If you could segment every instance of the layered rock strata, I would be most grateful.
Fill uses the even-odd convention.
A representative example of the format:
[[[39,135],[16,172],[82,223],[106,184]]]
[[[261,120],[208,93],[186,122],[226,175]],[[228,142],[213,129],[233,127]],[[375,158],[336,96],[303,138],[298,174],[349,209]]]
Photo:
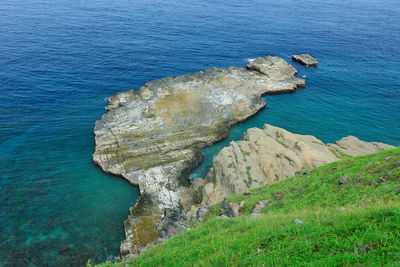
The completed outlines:
[[[310,55],[308,54],[302,54],[300,55],[294,55],[292,56],[292,60],[293,60],[300,63],[301,64],[307,66],[317,66],[319,62],[317,62],[319,61]]]
[[[209,69],[196,73],[156,80],[146,84],[138,91],[126,91],[109,98],[108,111],[96,124],[94,132],[96,144],[93,159],[104,171],[124,178],[140,188],[141,198],[137,205],[131,209],[131,214],[125,224],[126,239],[121,246],[121,253],[123,257],[137,254],[143,246],[156,240],[168,224],[179,216],[182,207],[181,200],[190,199],[191,194],[197,190],[191,187],[188,173],[202,160],[201,148],[208,146],[226,137],[231,126],[251,116],[266,104],[261,95],[295,91],[298,87],[305,87],[305,80],[295,77],[296,69],[279,57],[264,57],[249,62],[246,68]]]
[[[190,203],[184,207],[188,216],[196,215],[198,208],[212,205],[221,202],[231,194],[247,192],[251,188],[258,187],[278,181],[294,175],[307,169],[312,169],[325,164],[339,160],[345,155],[354,156],[379,152],[381,150],[393,148],[392,146],[381,143],[368,143],[351,136],[346,137],[335,143],[325,145],[322,141],[311,135],[301,135],[292,133],[280,128],[265,124],[263,129],[255,128],[248,129],[244,134],[241,141],[231,142],[229,146],[222,149],[213,161],[213,165],[201,186],[197,186],[202,204]]]

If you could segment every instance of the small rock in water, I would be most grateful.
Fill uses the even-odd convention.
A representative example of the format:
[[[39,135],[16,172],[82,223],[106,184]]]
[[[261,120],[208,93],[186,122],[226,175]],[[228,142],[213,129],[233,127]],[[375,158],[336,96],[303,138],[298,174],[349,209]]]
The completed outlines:
[[[314,58],[311,55],[307,54],[302,54],[298,55],[294,55],[292,56],[292,60],[298,62],[303,65],[308,66],[317,66],[319,62]]]
[[[67,246],[62,247],[59,251],[59,254],[62,254],[70,250],[71,248]]]
[[[339,185],[342,185],[348,182],[348,177],[346,176],[344,177],[343,177],[339,180],[338,184],[339,182]]]

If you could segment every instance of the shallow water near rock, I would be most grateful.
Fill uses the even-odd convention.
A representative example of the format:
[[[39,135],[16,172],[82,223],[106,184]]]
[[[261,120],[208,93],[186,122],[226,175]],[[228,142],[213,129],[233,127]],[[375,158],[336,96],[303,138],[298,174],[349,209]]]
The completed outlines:
[[[96,263],[118,254],[120,242],[124,237],[122,224],[139,195],[137,188],[117,177],[108,176],[93,165],[91,158],[94,147],[93,130],[95,121],[105,112],[106,98],[118,92],[130,88],[139,89],[146,81],[203,70],[208,67],[244,66],[248,59],[271,54],[282,57],[298,69],[300,78],[305,76],[307,87],[291,94],[265,96],[268,106],[253,117],[231,129],[229,138],[205,150],[204,162],[192,172],[192,177],[204,177],[210,168],[212,159],[231,140],[238,140],[248,127],[261,127],[265,122],[297,133],[314,135],[325,142],[331,142],[350,134],[366,141],[378,141],[400,146],[400,32],[400,3],[394,0],[348,1],[340,4],[336,1],[246,1],[155,1],[151,2],[111,1],[86,2],[28,0],[24,2],[5,0],[0,5],[0,168],[0,256],[4,265],[60,266],[83,265],[90,259]],[[320,61],[318,67],[305,67],[291,61],[291,54],[309,53]],[[307,17],[297,16],[296,10],[308,9]],[[71,248],[60,254],[62,247]]]

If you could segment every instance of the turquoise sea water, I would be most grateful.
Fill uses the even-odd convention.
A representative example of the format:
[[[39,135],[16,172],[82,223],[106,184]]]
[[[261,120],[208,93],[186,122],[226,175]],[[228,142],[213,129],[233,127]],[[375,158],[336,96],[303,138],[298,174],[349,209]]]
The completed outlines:
[[[350,134],[368,141],[380,141],[400,146],[400,2],[396,0],[298,1],[239,0],[191,1],[131,1],[3,0],[0,7],[0,266],[81,266],[89,259],[98,263],[118,254],[119,244],[123,237],[123,221],[139,195],[138,190],[121,179],[104,174],[91,161],[94,144],[93,131],[94,123],[105,111],[107,97],[125,89],[139,89],[146,81],[198,71],[208,67],[244,66],[248,59],[268,55],[276,55],[288,60],[293,53],[309,52],[320,60],[318,68],[308,68],[292,63],[299,71],[299,76],[305,76],[307,87],[292,94],[266,96],[267,107],[251,118],[232,129],[230,138],[206,149],[203,164],[194,170],[192,177],[205,176],[216,153],[231,140],[238,140],[247,128],[269,123],[301,134],[313,134],[325,142],[331,142]],[[59,255],[59,250],[67,245],[70,249]]]

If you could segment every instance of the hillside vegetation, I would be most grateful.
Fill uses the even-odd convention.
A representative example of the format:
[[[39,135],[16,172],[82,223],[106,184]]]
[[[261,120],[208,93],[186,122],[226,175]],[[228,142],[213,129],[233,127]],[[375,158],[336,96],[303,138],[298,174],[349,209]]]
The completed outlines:
[[[230,196],[228,202],[242,203],[240,210],[241,216],[230,218],[217,218],[221,211],[221,204],[211,208],[205,222],[192,224],[192,229],[168,240],[145,251],[137,258],[115,264],[106,263],[101,266],[261,266],[279,266],[283,265],[300,266],[333,266],[337,265],[354,266],[384,265],[398,266],[400,259],[400,147],[375,154],[344,159],[313,170],[307,170],[301,174],[274,184],[254,189],[245,194]],[[254,219],[249,216],[260,201],[266,205]]]

